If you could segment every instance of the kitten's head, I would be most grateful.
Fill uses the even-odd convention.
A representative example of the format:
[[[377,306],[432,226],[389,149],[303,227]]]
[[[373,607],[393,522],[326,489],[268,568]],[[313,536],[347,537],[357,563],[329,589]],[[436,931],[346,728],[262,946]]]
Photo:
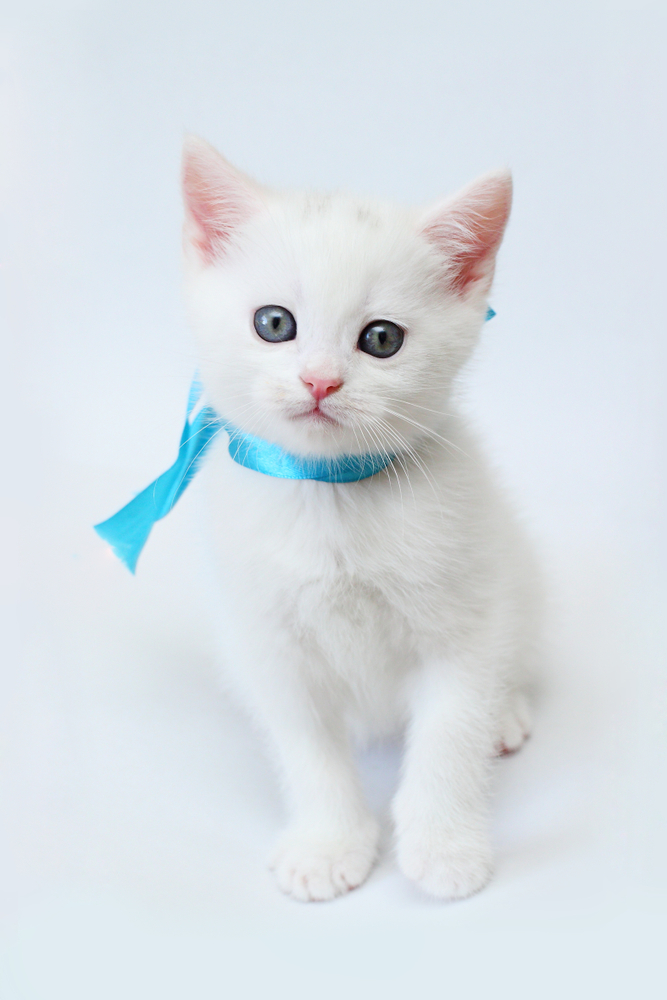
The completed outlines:
[[[470,355],[485,316],[495,260],[510,209],[512,180],[507,172],[490,173],[426,212],[342,196],[273,192],[244,177],[204,141],[190,137],[184,147],[183,182],[186,213],[184,243],[188,305],[199,345],[202,377],[213,407],[239,427],[299,454],[333,455],[342,453],[397,452],[437,427],[457,372]]]

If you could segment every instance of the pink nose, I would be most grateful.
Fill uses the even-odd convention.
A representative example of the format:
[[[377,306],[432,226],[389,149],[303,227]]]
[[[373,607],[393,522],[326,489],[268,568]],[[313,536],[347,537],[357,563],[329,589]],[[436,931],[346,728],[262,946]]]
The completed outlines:
[[[343,384],[342,380],[336,380],[333,378],[325,378],[307,377],[301,379],[317,402],[338,390]]]

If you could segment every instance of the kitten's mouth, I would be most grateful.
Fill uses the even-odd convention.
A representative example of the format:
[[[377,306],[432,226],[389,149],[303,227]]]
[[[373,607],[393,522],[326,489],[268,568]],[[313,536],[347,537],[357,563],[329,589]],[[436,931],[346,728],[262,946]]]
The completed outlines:
[[[317,403],[312,409],[294,415],[292,419],[304,420],[317,425],[338,425],[340,422],[320,409]]]

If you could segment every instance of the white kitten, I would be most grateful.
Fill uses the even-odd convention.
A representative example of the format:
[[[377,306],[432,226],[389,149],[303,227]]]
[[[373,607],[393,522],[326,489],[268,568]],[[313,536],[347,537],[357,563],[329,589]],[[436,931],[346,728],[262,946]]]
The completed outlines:
[[[280,889],[301,900],[327,900],[364,882],[376,857],[378,828],[363,799],[350,748],[350,730],[361,725],[377,735],[405,728],[406,746],[401,782],[393,804],[399,867],[429,893],[448,899],[468,896],[486,884],[493,866],[487,837],[488,783],[493,753],[518,749],[530,729],[525,687],[537,637],[537,589],[531,556],[504,498],[453,402],[454,380],[481,332],[498,249],[510,209],[512,180],[505,171],[485,176],[426,213],[334,195],[278,194],[244,177],[201,139],[187,140],[184,159],[186,292],[208,400],[225,419],[295,455],[395,454],[388,468],[362,481],[342,484],[274,478],[232,462],[222,440],[213,445],[204,473],[210,488],[214,544],[222,588],[218,618],[227,669],[236,689],[268,736],[285,788],[292,818],[272,861]]]

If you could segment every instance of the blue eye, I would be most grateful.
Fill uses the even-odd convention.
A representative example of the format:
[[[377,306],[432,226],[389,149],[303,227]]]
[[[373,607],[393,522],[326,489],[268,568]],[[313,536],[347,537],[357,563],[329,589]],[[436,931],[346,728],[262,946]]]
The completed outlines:
[[[358,347],[361,351],[378,358],[387,358],[397,353],[404,341],[404,331],[391,321],[379,320],[374,321],[364,328],[359,338]]]
[[[274,343],[283,342],[295,339],[297,331],[295,319],[289,311],[281,306],[269,305],[256,310],[254,317],[255,330],[263,340]]]

